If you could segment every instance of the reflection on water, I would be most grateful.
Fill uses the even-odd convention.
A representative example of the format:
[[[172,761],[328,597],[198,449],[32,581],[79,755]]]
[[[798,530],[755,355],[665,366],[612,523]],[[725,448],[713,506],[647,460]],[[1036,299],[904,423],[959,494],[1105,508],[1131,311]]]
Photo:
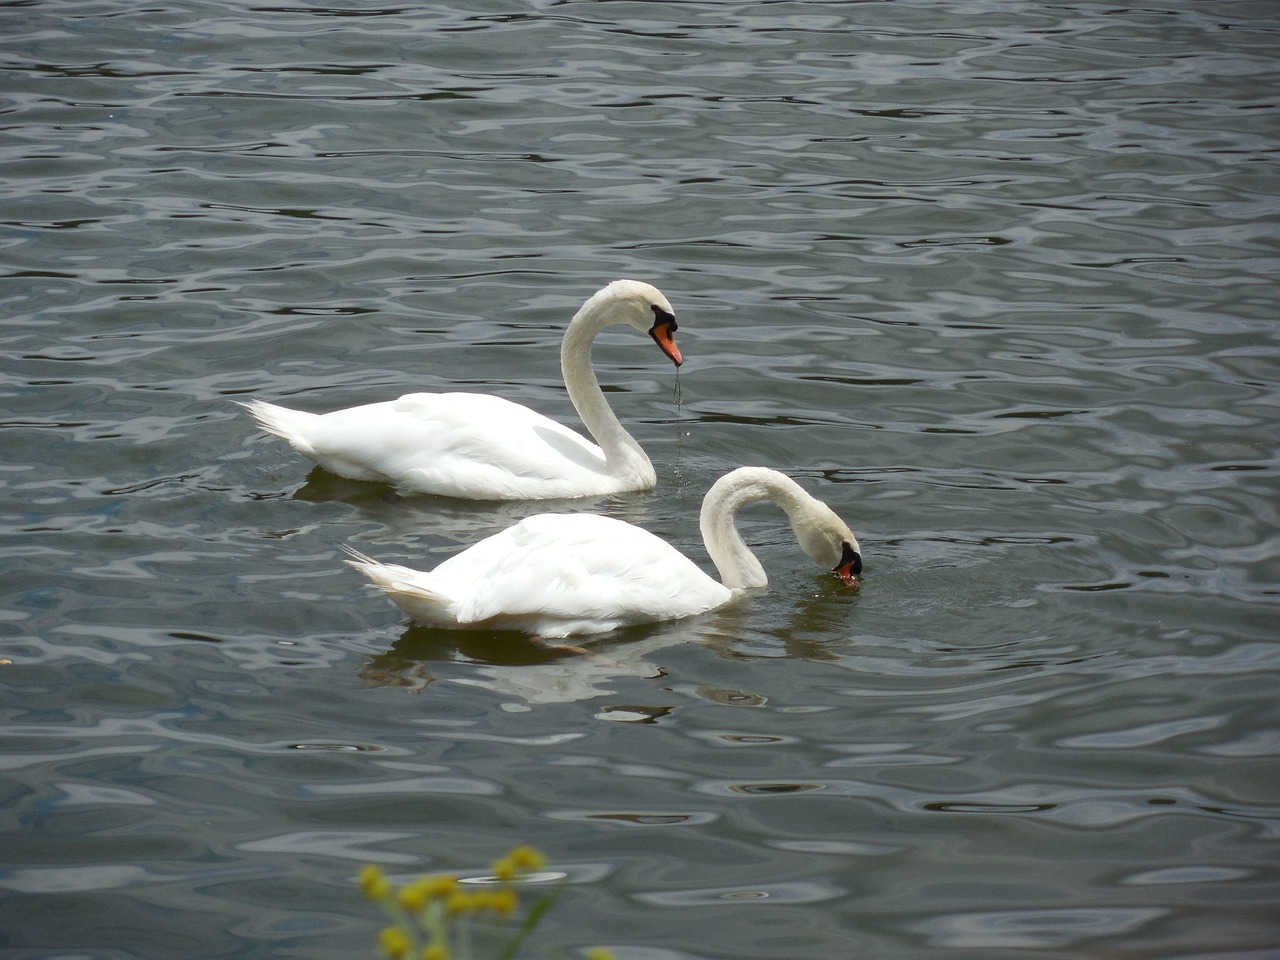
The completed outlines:
[[[830,633],[848,614],[842,609],[856,602],[857,590],[833,582],[782,605],[769,636],[757,638],[749,627],[763,591],[750,591],[714,612],[684,620],[627,628],[602,637],[580,638],[582,646],[537,641],[522,633],[434,629],[411,623],[385,651],[372,657],[359,673],[368,684],[404,687],[418,694],[439,678],[486,689],[507,698],[506,709],[517,709],[519,705],[585,700],[616,692],[607,682],[617,677],[663,678],[665,671],[648,658],[669,647],[695,642],[722,657],[750,662],[761,657],[835,661],[840,657]],[[459,663],[467,667],[462,672],[450,668]],[[748,696],[731,690],[726,695]]]
[[[642,658],[649,652],[680,642],[686,637],[666,636],[652,640],[613,644],[601,650],[580,653],[537,646],[522,634],[490,634],[411,627],[384,653],[372,658],[359,674],[370,685],[399,685],[418,693],[437,678],[484,688],[507,698],[513,705],[579,701],[614,692],[601,685],[618,676],[657,677],[662,671]],[[443,664],[462,662],[473,668],[463,672],[445,671]],[[438,660],[442,667],[432,669]]]
[[[1006,955],[1253,958],[1276,944],[1275,631],[1280,565],[1276,440],[1274,13],[1259,3],[1102,7],[991,3],[514,3],[371,9],[49,2],[6,7],[0,235],[3,629],[5,855],[0,870],[0,941],[15,957],[354,957],[371,950],[379,923],[354,886],[360,863],[477,877],[517,841],[539,845],[568,884],[536,945],[576,956],[589,943],[656,960]],[[852,594],[809,572],[776,510],[747,511],[742,528],[770,574],[770,587],[712,614],[592,640],[585,657],[502,636],[413,629],[341,562],[343,544],[425,568],[536,511],[593,510],[643,526],[705,564],[696,512],[712,480],[741,463],[783,468],[848,518],[867,551],[863,586]],[[321,411],[428,389],[489,391],[576,425],[557,366],[563,323],[593,290],[622,275],[656,282],[676,305],[686,362],[677,379],[621,336],[602,335],[593,354],[613,406],[659,470],[654,492],[563,503],[461,504],[333,478],[257,432],[232,401],[262,395]]]

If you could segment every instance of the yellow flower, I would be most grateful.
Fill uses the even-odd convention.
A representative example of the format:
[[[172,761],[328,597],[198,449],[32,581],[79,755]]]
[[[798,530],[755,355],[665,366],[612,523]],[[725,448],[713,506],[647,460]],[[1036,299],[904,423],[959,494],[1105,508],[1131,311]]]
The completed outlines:
[[[521,872],[538,871],[547,865],[547,859],[541,852],[532,846],[525,845],[518,847],[511,852],[510,858]]]
[[[457,876],[447,875],[441,875],[424,879],[422,883],[426,897],[430,900],[446,898],[456,890],[459,882]]]
[[[515,848],[506,856],[497,861],[494,865],[493,870],[498,879],[504,882],[510,882],[522,874],[540,869],[546,865],[546,858],[542,853],[532,846],[524,845]]]
[[[455,889],[448,897],[446,901],[446,908],[449,913],[455,915],[469,912],[475,909],[474,901],[472,895],[465,891],[460,889]]]
[[[422,953],[422,960],[450,960],[450,956],[447,947],[438,943],[429,946],[424,949]]]
[[[586,953],[586,960],[615,960],[615,956],[612,951],[606,948],[593,948]]]
[[[503,919],[507,919],[515,913],[518,906],[518,897],[515,891],[510,889],[502,889],[490,892],[485,906]]]
[[[508,856],[496,861],[493,866],[493,871],[498,880],[506,883],[510,882],[516,878],[518,871],[516,866],[512,858]]]
[[[363,892],[368,899],[377,902],[384,900],[391,892],[391,886],[384,873],[378,866],[368,865],[362,869],[360,876],[360,884]]]
[[[410,885],[401,890],[398,897],[401,908],[409,913],[416,913],[424,908],[429,899],[421,882]]]
[[[380,945],[385,954],[393,960],[401,960],[408,956],[413,947],[412,938],[402,927],[394,926],[383,929],[380,936]]]

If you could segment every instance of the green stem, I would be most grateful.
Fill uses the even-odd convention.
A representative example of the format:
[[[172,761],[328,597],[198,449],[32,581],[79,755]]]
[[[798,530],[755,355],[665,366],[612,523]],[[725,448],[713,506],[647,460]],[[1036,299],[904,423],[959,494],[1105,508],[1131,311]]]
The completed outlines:
[[[553,891],[534,904],[517,933],[498,956],[497,960],[514,960],[519,949],[536,927],[543,917],[563,891],[566,882],[562,880]]]

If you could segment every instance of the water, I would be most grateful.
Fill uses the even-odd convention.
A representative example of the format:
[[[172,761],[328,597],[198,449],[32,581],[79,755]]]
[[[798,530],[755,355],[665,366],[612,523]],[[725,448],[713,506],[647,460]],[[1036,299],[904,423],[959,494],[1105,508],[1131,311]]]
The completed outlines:
[[[1029,957],[1228,958],[1275,956],[1277,881],[1277,454],[1275,6],[1264,3],[518,3],[401,7],[63,1],[3,7],[2,220],[4,633],[0,946],[7,958],[258,958],[370,956],[381,919],[354,889],[364,862],[405,878],[440,869],[475,876],[518,841],[539,845],[570,884],[537,936],[537,949],[610,945],[622,960]],[[768,509],[743,518],[773,582],[734,609],[598,641],[605,661],[534,650],[509,638],[415,630],[339,561],[341,544],[425,567],[538,507],[398,499],[387,488],[336,480],[257,432],[231,401],[255,395],[319,411],[417,389],[482,388],[572,422],[556,368],[560,329],[585,296],[618,275],[656,282],[676,306],[686,363],[678,378],[649,342],[626,331],[601,338],[596,366],[616,408],[658,466],[656,491],[577,504],[645,525],[704,563],[694,518],[708,484],[740,462],[781,467],[836,508],[862,538],[868,570],[856,594],[811,570]]]

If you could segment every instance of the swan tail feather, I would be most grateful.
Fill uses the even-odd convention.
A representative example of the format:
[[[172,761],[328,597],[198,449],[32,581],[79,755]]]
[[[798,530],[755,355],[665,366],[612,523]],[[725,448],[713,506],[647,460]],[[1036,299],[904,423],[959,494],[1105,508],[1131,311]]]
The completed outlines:
[[[258,400],[252,400],[245,402],[235,401],[242,407],[248,411],[262,430],[283,440],[296,450],[306,456],[313,456],[315,451],[308,437],[308,429],[320,417],[316,414],[299,411]]]
[[[408,568],[375,560],[349,546],[343,546],[348,558],[345,562],[363,575],[414,620],[429,625],[458,622],[450,612],[451,600],[427,586],[423,581],[425,574]]]

